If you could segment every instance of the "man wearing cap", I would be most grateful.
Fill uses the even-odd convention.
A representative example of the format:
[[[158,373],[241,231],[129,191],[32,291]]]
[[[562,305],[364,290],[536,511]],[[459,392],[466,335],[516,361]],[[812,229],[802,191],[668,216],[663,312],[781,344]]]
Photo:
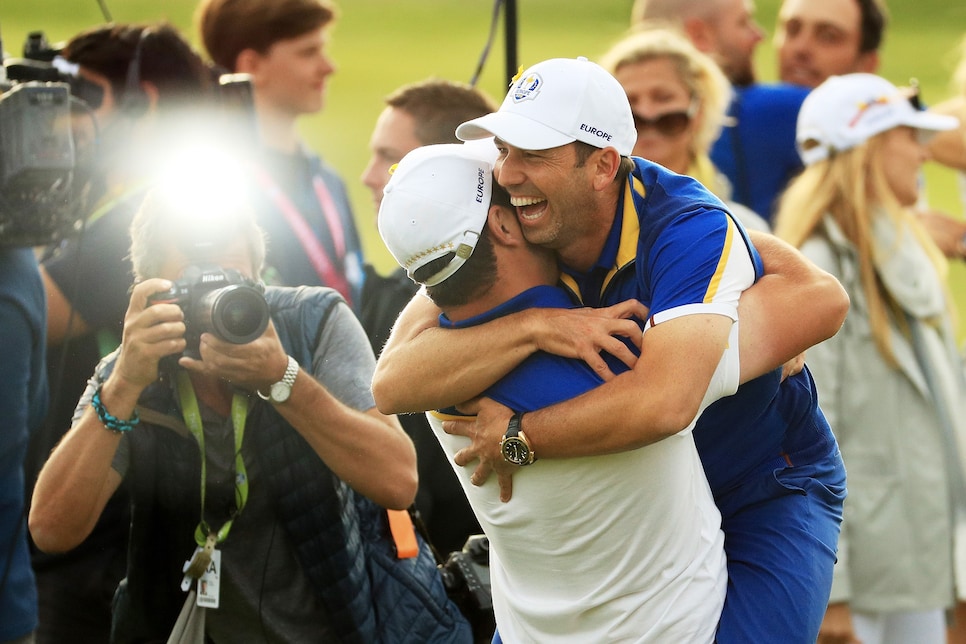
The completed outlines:
[[[476,488],[466,468],[454,468],[489,540],[493,603],[499,633],[506,642],[542,642],[559,641],[712,642],[725,596],[726,576],[720,518],[707,486],[690,430],[645,448],[611,455],[548,461],[518,476],[517,493],[509,503],[499,503],[496,479]],[[573,303],[566,291],[555,286],[559,272],[554,254],[526,242],[506,193],[498,186],[491,190],[493,149],[451,144],[422,147],[404,156],[387,186],[379,215],[379,231],[395,258],[443,310],[441,325],[456,328],[471,327],[528,308],[570,308]],[[530,411],[578,395],[604,382],[585,362],[537,351],[486,391],[486,395],[522,411]],[[738,378],[737,341],[725,355],[708,390],[709,401],[735,390]],[[449,457],[470,443],[465,438],[444,433],[441,420],[460,414],[454,407],[426,415]],[[559,571],[567,571],[566,583],[560,583]]]
[[[632,370],[577,398],[528,413],[483,400],[476,423],[447,423],[447,431],[473,437],[473,443],[455,457],[460,466],[481,459],[472,481],[482,483],[493,468],[499,472],[504,500],[509,497],[512,465],[528,465],[516,452],[501,450],[501,439],[543,459],[598,455],[639,447],[679,432],[694,419],[737,316],[738,295],[762,274],[762,265],[747,235],[716,199],[695,181],[630,155],[635,136],[630,108],[619,82],[587,59],[554,59],[537,64],[520,75],[497,112],[461,125],[456,134],[465,140],[494,136],[499,153],[494,176],[510,193],[525,238],[556,253],[568,285],[586,306],[608,306],[633,298],[650,308],[639,359]],[[775,369],[740,386],[736,394],[711,405],[694,428],[695,441],[722,517],[729,563],[728,599],[717,636],[718,642],[815,641],[827,600],[844,495],[844,470],[835,440],[817,405],[813,383],[807,369],[782,381],[777,364],[835,333],[846,310],[840,287],[825,279],[810,281],[796,296],[812,303],[811,313],[831,305],[830,323],[820,332],[788,315],[776,317],[764,340],[781,337],[785,350],[759,363]],[[393,372],[410,373],[405,352],[421,348],[423,403],[438,386],[455,399],[469,399],[493,380],[473,379],[493,367],[464,370],[452,364],[461,351],[448,334],[433,333],[434,353],[426,354],[421,331],[430,325],[424,320],[394,332],[377,369],[372,388],[381,410],[401,411],[419,398],[405,399]],[[470,347],[487,346],[488,362],[508,362],[533,350],[532,325],[494,327],[489,335],[477,332]],[[457,384],[438,383],[426,366],[436,355],[447,355],[447,379]],[[600,357],[587,359],[602,374]]]

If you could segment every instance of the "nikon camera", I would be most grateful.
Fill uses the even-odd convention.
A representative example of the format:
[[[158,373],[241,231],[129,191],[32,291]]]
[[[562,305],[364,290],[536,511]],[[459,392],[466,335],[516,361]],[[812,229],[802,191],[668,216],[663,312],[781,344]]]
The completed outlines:
[[[153,294],[148,299],[148,304],[165,303],[175,303],[184,311],[187,347],[184,353],[187,357],[199,358],[200,335],[208,331],[224,341],[236,344],[246,344],[261,336],[267,327],[270,317],[262,286],[232,269],[225,269],[214,265],[198,264],[186,268],[181,279],[175,281],[170,290]]]

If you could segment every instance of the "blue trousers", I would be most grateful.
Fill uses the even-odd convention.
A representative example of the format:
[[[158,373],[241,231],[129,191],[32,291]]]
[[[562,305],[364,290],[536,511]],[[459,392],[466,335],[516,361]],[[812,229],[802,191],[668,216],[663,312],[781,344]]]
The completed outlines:
[[[792,455],[786,462],[777,462],[759,476],[753,476],[716,502],[721,512],[729,578],[726,598],[716,637],[718,644],[743,644],[751,642],[781,642],[785,644],[814,644],[827,608],[846,491],[846,472],[840,453],[836,447],[834,454],[812,458],[807,454]]]

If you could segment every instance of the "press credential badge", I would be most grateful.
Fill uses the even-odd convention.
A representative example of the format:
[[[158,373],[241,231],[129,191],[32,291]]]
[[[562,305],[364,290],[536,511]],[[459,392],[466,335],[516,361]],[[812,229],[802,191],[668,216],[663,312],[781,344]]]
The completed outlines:
[[[205,572],[197,581],[197,605],[201,607],[217,609],[219,606],[220,588],[221,550],[213,550],[211,560]]]

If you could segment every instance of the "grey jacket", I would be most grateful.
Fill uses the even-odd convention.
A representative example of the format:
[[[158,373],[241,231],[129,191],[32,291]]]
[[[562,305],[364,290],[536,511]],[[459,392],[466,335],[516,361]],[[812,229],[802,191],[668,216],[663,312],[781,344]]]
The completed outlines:
[[[834,337],[808,351],[806,359],[818,385],[819,402],[837,436],[848,473],[848,491],[830,602],[849,602],[853,609],[872,611],[914,611],[948,607],[954,602],[956,580],[966,579],[962,556],[954,555],[966,542],[955,534],[963,532],[962,485],[959,444],[966,438],[966,398],[959,356],[953,348],[948,316],[945,312],[942,290],[931,264],[908,232],[897,239],[894,230],[885,234],[908,251],[889,258],[880,271],[892,291],[915,308],[938,291],[940,302],[938,324],[928,324],[907,316],[911,331],[903,333],[893,324],[892,346],[899,368],[892,367],[881,355],[872,337],[866,299],[861,286],[856,251],[830,218],[825,219],[825,234],[812,237],[801,248],[807,256],[839,279],[851,297],[851,308],[842,329]],[[929,297],[921,295],[924,289],[934,289]]]

